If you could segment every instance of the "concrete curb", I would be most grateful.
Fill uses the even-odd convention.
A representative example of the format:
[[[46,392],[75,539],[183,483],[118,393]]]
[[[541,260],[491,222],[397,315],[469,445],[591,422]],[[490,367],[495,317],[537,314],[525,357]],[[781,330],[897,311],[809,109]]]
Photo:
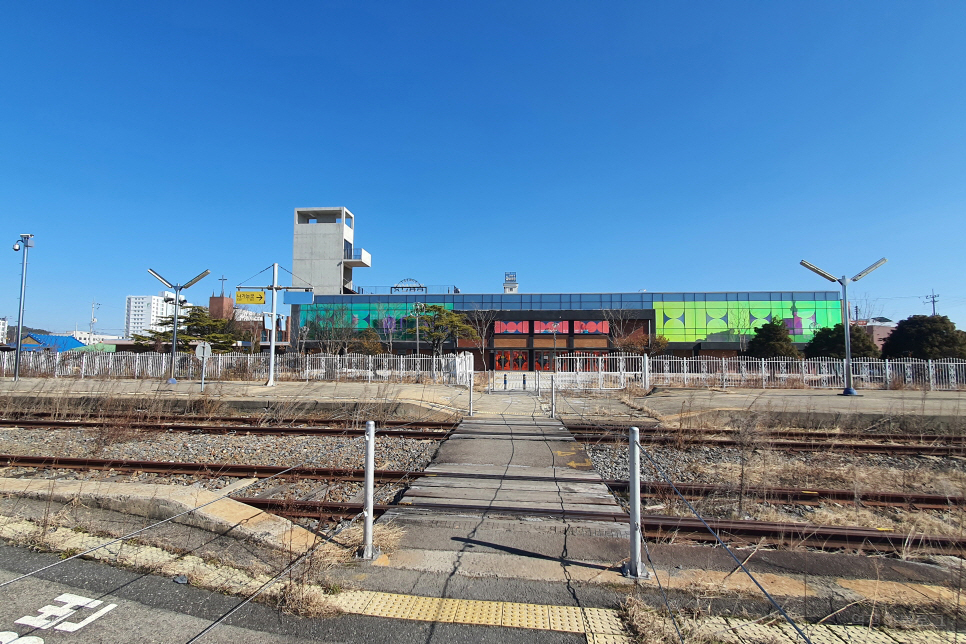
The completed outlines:
[[[0,495],[12,497],[67,503],[75,502],[92,507],[159,520],[165,519],[219,498],[224,492],[213,492],[199,488],[174,485],[80,481],[52,481],[0,478]],[[269,514],[233,500],[226,498],[179,518],[174,522],[221,534],[226,534],[240,540],[252,540],[271,549],[287,552],[303,553],[315,543],[315,535],[283,518]]]

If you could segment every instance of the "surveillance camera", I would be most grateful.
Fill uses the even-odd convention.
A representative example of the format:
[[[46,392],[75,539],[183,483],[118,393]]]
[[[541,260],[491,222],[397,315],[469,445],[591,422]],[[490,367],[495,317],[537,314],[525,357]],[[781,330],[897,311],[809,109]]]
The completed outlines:
[[[21,244],[18,242],[16,242],[12,247],[14,251],[19,251],[21,248]]]

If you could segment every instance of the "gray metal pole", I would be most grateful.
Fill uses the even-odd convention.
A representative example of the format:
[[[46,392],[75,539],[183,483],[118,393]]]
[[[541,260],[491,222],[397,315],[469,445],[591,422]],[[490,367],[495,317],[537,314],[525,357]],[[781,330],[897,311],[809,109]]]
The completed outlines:
[[[628,490],[629,498],[629,509],[630,555],[625,577],[634,578],[645,578],[649,575],[643,569],[641,557],[642,533],[641,521],[640,470],[640,456],[639,433],[638,427],[629,427],[629,486]]]
[[[177,348],[177,334],[179,323],[180,293],[181,289],[181,284],[175,285],[174,298],[174,305],[173,330],[169,377],[168,384],[175,384],[177,381],[175,377],[175,367]]]
[[[23,253],[22,260],[22,273],[18,320],[18,326],[15,361],[14,381],[19,381],[22,350],[22,335],[25,291],[26,273],[27,267],[28,247],[28,240],[22,237],[22,249]]]
[[[551,380],[551,417],[556,419],[556,396],[555,379],[555,375],[551,374],[550,378]]]
[[[469,374],[469,410],[468,414],[471,418],[474,413],[473,407],[474,385],[474,372],[471,371]]]
[[[201,375],[201,392],[204,392],[205,384],[206,359],[207,358],[202,358]]]
[[[374,559],[373,538],[374,479],[374,469],[375,421],[367,421],[365,439],[365,484],[364,529],[364,540],[362,557],[365,561]]]
[[[842,395],[850,396],[859,395],[853,387],[850,333],[850,314],[847,295],[849,279],[844,275],[840,281],[842,288],[842,315],[844,332],[845,352],[845,386]]]
[[[276,317],[277,309],[276,298],[278,287],[278,263],[273,263],[272,301],[272,306],[270,336],[269,376],[266,386],[275,386],[275,361],[276,339]]]

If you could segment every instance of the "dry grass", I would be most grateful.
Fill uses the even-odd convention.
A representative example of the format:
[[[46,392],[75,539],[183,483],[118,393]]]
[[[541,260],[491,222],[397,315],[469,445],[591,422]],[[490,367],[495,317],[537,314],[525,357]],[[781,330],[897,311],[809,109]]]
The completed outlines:
[[[674,622],[666,612],[655,609],[644,602],[634,597],[628,597],[620,609],[621,616],[632,638],[641,644],[677,644],[681,641],[685,644],[724,644],[734,640],[716,637],[714,629],[706,627],[702,628],[698,621],[679,614],[675,616],[682,637],[679,637]],[[770,642],[761,642],[758,644],[773,644]],[[778,644],[777,638],[774,644]]]

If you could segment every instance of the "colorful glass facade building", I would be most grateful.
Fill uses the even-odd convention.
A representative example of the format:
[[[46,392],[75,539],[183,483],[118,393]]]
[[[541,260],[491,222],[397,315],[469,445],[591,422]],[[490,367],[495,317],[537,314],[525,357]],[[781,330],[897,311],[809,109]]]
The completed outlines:
[[[293,319],[305,330],[302,335],[308,343],[325,341],[327,335],[342,331],[374,329],[384,342],[391,342],[395,353],[412,353],[416,346],[415,311],[422,305],[435,305],[469,314],[480,311],[491,311],[485,348],[474,347],[490,368],[528,371],[548,369],[553,356],[579,351],[599,356],[615,350],[612,342],[616,327],[634,323],[644,332],[668,338],[668,351],[678,355],[734,355],[744,348],[757,327],[778,317],[786,323],[794,343],[806,343],[819,328],[834,326],[843,320],[839,292],[768,292],[527,294],[523,293],[472,294],[450,293],[443,294],[421,293],[378,295],[315,295],[313,303],[293,307]],[[459,349],[474,350],[473,343],[460,343]]]

